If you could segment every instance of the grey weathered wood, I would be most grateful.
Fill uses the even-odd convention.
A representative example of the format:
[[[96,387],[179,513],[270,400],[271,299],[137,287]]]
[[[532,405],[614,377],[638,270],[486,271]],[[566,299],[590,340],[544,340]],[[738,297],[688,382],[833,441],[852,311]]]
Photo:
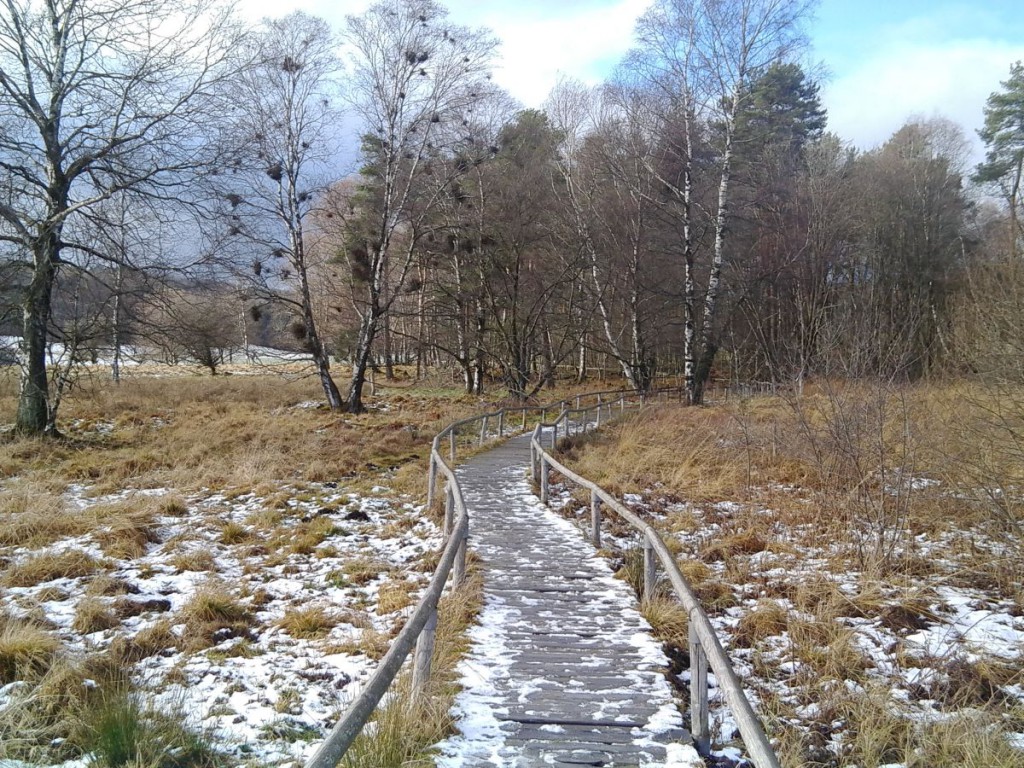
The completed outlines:
[[[430,678],[432,662],[438,618],[436,606],[431,612],[418,638],[415,650],[412,683],[413,697],[421,697],[425,691]]]
[[[498,416],[498,430],[499,438],[504,437],[505,419],[505,409],[500,409]]]
[[[543,454],[542,453],[539,457],[541,473],[540,484],[540,496],[542,503],[546,504],[548,502],[549,470],[549,466]]]
[[[460,586],[465,582],[466,576],[467,559],[468,529],[461,538],[461,542],[457,550],[456,557],[453,568],[453,582],[456,587]]]
[[[657,578],[656,559],[650,535],[645,535],[643,542],[644,573],[643,590],[643,597],[648,600],[653,599],[656,593]]]
[[[765,734],[761,723],[745,695],[741,683],[710,622],[692,589],[679,570],[673,556],[653,528],[635,515],[611,495],[592,482],[573,472],[544,451],[539,441],[535,439],[533,448],[541,454],[541,464],[548,464],[570,481],[597,494],[603,503],[645,536],[665,571],[676,595],[687,612],[691,628],[697,638],[711,668],[714,672],[724,699],[735,718],[747,750],[757,768],[780,768],[779,762]]]
[[[443,534],[446,539],[451,534],[454,517],[454,504],[455,506],[454,492],[451,483],[446,485],[445,500],[445,510],[443,528]]]
[[[439,452],[440,440],[447,435],[449,444],[449,461],[456,459],[458,429],[482,419],[481,436],[486,437],[487,417],[504,418],[503,408],[500,412],[453,422],[433,439],[428,474],[428,501],[433,502],[440,474],[444,476],[446,484],[446,540],[438,565],[417,605],[369,680],[332,730],[306,763],[304,768],[332,768],[338,763],[367,721],[378,703],[395,679],[404,661],[415,647],[421,647],[420,658],[433,656],[427,649],[436,626],[436,607],[449,576],[457,585],[465,579],[469,521],[467,509],[455,472],[445,463]],[[574,635],[583,646],[574,651],[585,654],[588,643],[600,644],[607,622],[597,602],[592,609],[568,599],[572,590],[562,593],[562,599],[551,602],[537,615],[544,620],[537,621],[524,636],[528,638],[561,638],[562,621],[546,617],[562,605],[579,605],[582,618]],[[581,762],[580,757],[590,746],[578,741],[566,746],[564,753],[548,750],[545,765],[595,764],[590,758],[602,755],[610,759],[623,746],[633,751],[634,745],[607,744],[607,749],[595,743],[594,751]],[[611,687],[611,678],[594,675],[584,681],[573,678],[565,681],[570,690],[559,691],[564,701],[573,701],[573,687],[601,690],[603,684]],[[429,676],[429,661],[414,664],[414,686],[420,690]],[[539,425],[532,438],[522,438],[524,445],[532,442],[539,447],[542,432]],[[535,453],[546,476],[550,468],[543,460],[543,451]],[[562,577],[571,580],[587,577],[568,570]],[[536,752],[533,742],[526,741],[525,755]],[[494,471],[501,472],[509,465],[505,463],[492,464]],[[529,408],[522,408],[522,423],[525,430]],[[538,563],[537,572],[546,574],[551,570]],[[610,698],[617,692],[607,689],[600,694]],[[541,408],[541,424],[546,420],[547,408]],[[532,663],[528,656],[521,663],[525,669]],[[525,540],[517,543],[521,548],[533,543]],[[424,632],[428,622],[432,623],[431,632]],[[499,434],[503,434],[503,421],[499,421]],[[565,415],[566,407],[563,401],[560,414]],[[566,717],[571,717],[573,710],[565,710]],[[485,454],[481,463],[489,463]]]
[[[437,446],[437,440],[436,436],[433,443],[429,462],[428,473],[428,487],[427,508],[432,508],[436,491],[437,471],[434,456]]]
[[[707,660],[695,625],[691,624],[689,628],[689,641],[691,684],[690,683],[691,730],[696,747],[703,756],[710,753],[710,738],[707,672],[708,668]]]
[[[481,421],[480,433],[479,440],[479,445],[483,446],[486,440],[487,435],[488,417],[487,415],[483,415]]]
[[[591,543],[596,548],[601,548],[601,514],[600,507],[601,501],[597,494],[592,491],[591,494]]]
[[[495,758],[471,758],[464,766],[617,765],[657,765],[666,763],[665,741],[689,740],[680,720],[677,730],[646,734],[640,729],[672,698],[663,681],[663,670],[629,639],[650,630],[634,607],[627,613],[622,607],[630,602],[628,588],[609,577],[609,571],[582,539],[567,538],[563,526],[544,516],[523,518],[522,503],[523,480],[506,469],[516,453],[521,467],[530,460],[530,444],[542,438],[540,429],[474,457],[459,468],[459,479],[473,522],[473,548],[481,560],[486,602],[497,601],[507,612],[498,633],[504,639],[504,676],[492,682],[504,748]],[[550,473],[550,465],[544,462],[537,478]]]

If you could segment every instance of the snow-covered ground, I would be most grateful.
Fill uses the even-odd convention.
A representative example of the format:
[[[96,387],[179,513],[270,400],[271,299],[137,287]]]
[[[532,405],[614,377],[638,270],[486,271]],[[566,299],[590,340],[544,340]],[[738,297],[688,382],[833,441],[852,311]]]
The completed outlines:
[[[224,352],[223,364],[270,366],[291,363],[301,363],[311,360],[308,354],[254,345],[250,345],[246,348]],[[124,345],[121,349],[120,366],[129,368],[150,363],[162,364],[166,362],[164,354],[158,349],[144,346]],[[0,336],[0,365],[16,364],[21,338],[16,336]],[[111,367],[114,357],[113,347],[101,347],[95,351],[95,355],[86,354],[79,364],[86,367]],[[47,346],[48,365],[56,365],[66,362],[67,351],[64,344],[54,342]]]
[[[119,585],[121,594],[96,597],[112,607],[127,600],[136,605],[115,627],[81,635],[73,626],[77,608],[89,590],[94,576],[55,579],[29,586],[7,587],[2,595],[5,609],[16,615],[30,616],[50,627],[71,653],[102,652],[121,639],[134,637],[163,623],[187,646],[189,628],[182,617],[193,595],[212,584],[228,591],[251,616],[246,632],[228,632],[209,648],[187,652],[172,646],[138,662],[134,672],[151,699],[165,709],[186,714],[194,727],[211,734],[218,748],[261,765],[292,763],[307,758],[375,667],[374,652],[402,619],[430,575],[421,568],[421,555],[440,546],[440,533],[417,506],[376,495],[358,495],[332,483],[306,484],[301,488],[279,487],[270,497],[249,493],[234,497],[209,490],[186,498],[187,510],[159,518],[157,542],[148,544],[142,558],[116,558],[101,548],[102,527],[94,533],[55,543],[41,551],[12,546],[1,553],[13,565],[43,551],[81,550],[103,563],[102,576]],[[105,496],[91,496],[89,486],[72,486],[66,500],[86,515],[99,505],[124,504],[150,497],[166,497],[169,491],[159,488],[136,489]],[[286,613],[321,607],[334,624],[314,638],[290,635]],[[17,680],[0,688],[0,708],[16,702],[27,687]],[[311,527],[322,535],[322,541],[301,545]],[[390,604],[381,603],[381,588],[387,584]]]
[[[808,639],[794,636],[795,626],[809,627],[819,620],[796,596],[809,585],[850,605],[835,611],[835,628],[821,637],[841,639],[854,654],[847,679],[838,681],[837,697],[886,691],[890,712],[920,725],[946,722],[951,716],[969,714],[972,706],[995,705],[1007,712],[1010,743],[1022,750],[1021,762],[1024,766],[1024,733],[1014,733],[1012,711],[1024,707],[1024,615],[1020,603],[965,569],[965,552],[970,563],[1007,562],[1012,551],[1006,542],[986,532],[971,529],[917,534],[908,546],[923,572],[891,574],[889,580],[853,570],[836,572],[839,553],[835,545],[788,529],[783,517],[774,510],[732,501],[696,505],[679,501],[653,489],[643,494],[626,494],[624,502],[636,512],[666,529],[665,539],[675,539],[679,562],[699,561],[709,570],[704,584],[713,584],[725,607],[709,607],[708,612],[756,709],[785,713],[784,721],[820,744],[823,765],[843,755],[852,725],[829,707],[822,692],[832,684],[821,679],[815,665],[836,652],[826,644],[808,654]],[[748,550],[734,549],[724,558],[706,556],[709,550],[742,527],[753,515],[778,536]],[[720,744],[727,744],[739,734],[710,674],[713,733]],[[972,684],[961,677],[995,664],[1008,671],[1002,684],[982,681],[976,694],[987,701],[965,699],[957,687]],[[787,620],[751,640],[744,619],[766,608],[779,607]],[[589,506],[574,500],[564,485],[554,503],[583,529],[589,525]],[[622,551],[636,548],[639,542],[628,536],[618,538],[605,534],[605,545]],[[730,746],[717,752],[720,757],[737,757],[740,753]],[[690,675],[684,671],[679,678],[688,684]]]

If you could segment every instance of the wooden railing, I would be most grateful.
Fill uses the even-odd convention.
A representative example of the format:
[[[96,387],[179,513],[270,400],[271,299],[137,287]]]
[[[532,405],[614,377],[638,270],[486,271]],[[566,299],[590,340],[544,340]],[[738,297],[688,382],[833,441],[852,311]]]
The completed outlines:
[[[590,412],[586,409],[562,410],[554,424],[537,424],[531,439],[531,470],[533,478],[539,483],[541,500],[546,504],[549,497],[549,475],[552,468],[568,480],[590,491],[590,535],[594,547],[601,547],[601,509],[603,504],[643,535],[644,566],[643,596],[652,597],[658,580],[657,565],[659,560],[678,599],[688,614],[691,673],[691,732],[698,750],[704,754],[710,752],[710,738],[707,671],[709,663],[728,706],[735,718],[746,747],[757,768],[779,768],[779,762],[706,613],[701,606],[691,587],[681,573],[671,553],[655,530],[599,486],[567,468],[543,448],[542,439],[545,427],[551,431],[551,449],[557,445],[558,424],[562,422],[565,435],[574,425],[585,430]]]
[[[304,768],[334,768],[355,740],[396,678],[404,662],[415,647],[412,681],[413,696],[421,695],[430,679],[431,663],[438,619],[438,603],[450,576],[454,589],[464,584],[466,569],[466,551],[470,522],[460,487],[453,468],[460,445],[476,448],[491,438],[500,439],[514,432],[512,417],[519,417],[518,431],[525,431],[533,413],[541,425],[550,413],[558,413],[553,427],[555,438],[561,423],[565,431],[569,429],[568,413],[594,413],[598,424],[636,404],[641,405],[651,398],[663,401],[679,396],[679,390],[659,390],[641,394],[619,390],[608,390],[581,394],[554,404],[531,406],[512,406],[459,421],[447,426],[433,439],[428,472],[428,508],[436,497],[439,477],[445,480],[444,546],[440,561],[425,592],[374,673],[320,746],[306,763]],[[448,460],[441,453],[442,443],[448,448]],[[570,410],[569,402],[574,402],[575,408]]]

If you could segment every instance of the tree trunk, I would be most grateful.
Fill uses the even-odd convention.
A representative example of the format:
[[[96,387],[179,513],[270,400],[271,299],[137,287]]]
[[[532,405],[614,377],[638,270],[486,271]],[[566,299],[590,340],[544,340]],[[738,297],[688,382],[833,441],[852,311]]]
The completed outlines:
[[[48,382],[46,364],[47,334],[52,308],[52,294],[57,272],[56,268],[59,233],[48,233],[37,243],[35,251],[35,267],[32,280],[26,292],[23,302],[23,326],[21,347],[21,384],[15,428],[17,432],[25,434],[43,434],[47,432],[49,409]]]
[[[347,408],[350,413],[362,413],[366,410],[362,400],[362,391],[370,361],[373,342],[376,335],[378,319],[376,308],[371,303],[360,325],[359,335],[355,352],[353,356],[353,365],[352,378],[347,399]]]
[[[704,389],[711,372],[711,368],[718,345],[714,338],[714,326],[724,258],[724,243],[728,214],[733,151],[732,143],[735,117],[739,110],[740,91],[741,83],[736,86],[733,96],[731,112],[726,115],[725,142],[718,195],[718,203],[715,221],[715,234],[714,247],[701,327],[700,356],[695,374],[692,404],[702,403]]]

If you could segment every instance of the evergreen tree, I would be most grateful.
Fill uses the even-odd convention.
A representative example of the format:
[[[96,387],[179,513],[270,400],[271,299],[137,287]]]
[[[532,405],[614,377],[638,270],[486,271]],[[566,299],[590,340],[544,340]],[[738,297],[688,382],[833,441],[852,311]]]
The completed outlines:
[[[1004,196],[1009,209],[1011,232],[1010,238],[1011,254],[1020,253],[1024,224],[1021,217],[1022,199],[1022,182],[1024,178],[1024,65],[1019,61],[1012,65],[1009,79],[1001,83],[1003,90],[992,93],[988,99],[985,110],[985,123],[979,134],[987,146],[986,161],[978,165],[974,179],[979,182],[996,184]]]

